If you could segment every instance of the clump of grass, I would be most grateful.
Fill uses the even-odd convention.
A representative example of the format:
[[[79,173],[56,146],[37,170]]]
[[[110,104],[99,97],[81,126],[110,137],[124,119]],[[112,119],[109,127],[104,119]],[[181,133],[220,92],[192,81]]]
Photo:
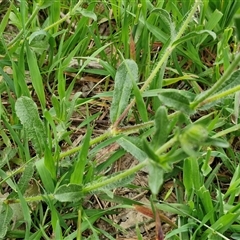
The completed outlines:
[[[1,194],[0,215],[1,219],[0,238],[21,239],[115,239],[118,234],[125,235],[125,230],[108,217],[118,214],[120,209],[134,209],[154,218],[157,227],[153,233],[161,239],[194,239],[239,239],[239,166],[238,162],[239,108],[239,64],[240,56],[236,32],[239,28],[233,26],[233,18],[239,11],[239,2],[173,1],[140,1],[139,3],[113,0],[103,2],[83,1],[62,3],[58,1],[20,1],[19,6],[11,2],[4,14],[0,28],[0,35],[4,36],[14,26],[16,34],[9,39],[1,37],[0,61],[1,121],[0,129],[1,167]],[[144,207],[142,202],[115,194],[115,190],[124,187],[132,191],[141,187],[132,184],[135,174],[146,168],[148,179],[149,205]],[[129,153],[139,162],[128,169],[113,172],[113,165]],[[95,206],[88,207],[92,195],[103,201],[113,202],[112,206],[100,209]],[[172,186],[164,197],[160,192],[166,181],[170,181]],[[167,221],[172,229],[163,233],[160,222]],[[82,95],[84,81],[95,83]],[[111,233],[100,228],[99,221],[111,228]],[[101,161],[97,158],[105,149],[110,149]],[[140,240],[144,238],[136,224],[136,235]],[[175,214],[176,219],[167,219],[166,213]],[[176,196],[175,202],[167,201],[170,195]],[[109,26],[107,33],[103,33],[104,24]]]

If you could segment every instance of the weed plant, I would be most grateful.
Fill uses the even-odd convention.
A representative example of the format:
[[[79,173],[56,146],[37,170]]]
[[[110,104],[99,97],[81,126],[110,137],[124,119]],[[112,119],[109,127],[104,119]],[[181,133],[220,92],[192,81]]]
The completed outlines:
[[[131,209],[152,215],[156,224],[156,239],[215,239],[240,239],[239,217],[240,211],[239,195],[240,191],[239,138],[240,131],[239,114],[240,95],[239,44],[240,27],[238,18],[240,1],[197,1],[152,1],[148,0],[130,1],[121,0],[77,1],[22,0],[18,1],[1,1],[0,48],[0,168],[1,195],[0,208],[0,239],[65,239],[116,239],[118,235],[125,235],[125,230],[111,219],[123,209]],[[137,188],[140,193],[144,189],[133,184],[134,177],[142,168],[148,173],[148,204],[116,194],[118,189],[124,188],[132,191]],[[129,153],[138,161],[132,167],[113,173],[113,166]],[[161,226],[167,213],[175,214],[170,230],[163,233]],[[113,204],[101,209],[92,204],[92,195],[100,201],[108,201]],[[99,153],[117,146],[112,150],[99,162]],[[135,227],[137,239],[144,239],[137,223]],[[95,83],[87,92],[78,85],[87,85],[91,81]],[[167,182],[172,184],[163,197],[162,190]],[[100,227],[99,222],[112,227],[110,232]],[[167,201],[170,195],[177,196],[174,202]],[[97,123],[104,122],[104,126]]]

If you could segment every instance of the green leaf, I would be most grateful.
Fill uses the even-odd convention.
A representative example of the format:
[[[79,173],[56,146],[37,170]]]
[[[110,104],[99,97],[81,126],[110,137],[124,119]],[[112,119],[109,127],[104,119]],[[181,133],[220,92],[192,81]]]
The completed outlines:
[[[173,89],[164,89],[164,91],[160,92],[158,95],[159,98],[162,103],[167,106],[174,109],[175,110],[179,110],[183,112],[188,114],[192,113],[192,111],[189,106],[190,103],[187,97],[185,96],[184,91],[177,90]]]
[[[142,162],[147,159],[147,154],[139,148],[133,143],[126,138],[127,137],[123,137],[119,139],[118,138],[117,143],[133,156],[139,161]]]
[[[216,37],[216,34],[212,31],[206,30],[202,30],[200,31],[192,31],[184,36],[183,36],[179,39],[173,43],[173,46],[176,46],[180,44],[181,43],[194,38],[197,37],[204,35],[210,35],[215,41]]]
[[[160,158],[154,151],[150,145],[151,143],[146,141],[145,139],[143,142],[143,147],[145,152],[150,159],[157,163],[160,163],[161,159],[160,161]]]
[[[30,74],[33,86],[35,90],[40,102],[43,109],[45,108],[46,101],[45,96],[43,80],[42,79],[35,54],[30,48],[28,44],[26,44],[26,48],[28,67],[29,65]]]
[[[83,196],[82,191],[82,187],[80,185],[74,184],[70,184],[66,185],[67,184],[60,186],[57,190],[54,195],[55,199],[61,202],[74,202],[79,201],[81,200]]]
[[[155,195],[157,195],[159,192],[161,186],[162,186],[164,179],[164,170],[161,168],[156,164],[154,164],[150,163],[148,167],[149,174],[148,181],[151,192]]]
[[[24,96],[17,99],[15,106],[16,113],[22,124],[28,135],[28,137],[31,141],[36,152],[40,157],[44,154],[45,144],[47,144],[47,138],[45,129],[43,123],[39,117],[38,112],[37,106],[32,99]]]
[[[236,31],[237,37],[239,42],[240,40],[240,15],[239,14],[235,16],[234,20]]]
[[[51,148],[50,150],[49,146],[47,146],[45,147],[44,160],[44,164],[46,168],[50,173],[52,178],[55,180],[56,180],[56,166],[52,153]]]
[[[133,91],[136,101],[137,108],[143,122],[147,122],[148,121],[148,117],[147,108],[144,102],[142,94],[139,89],[136,82],[134,81],[132,81],[133,85]]]
[[[72,174],[71,173],[70,183],[81,184],[82,184],[83,177],[86,163],[87,163],[87,158],[89,146],[90,139],[92,131],[88,128],[87,131],[87,133],[84,139],[82,147],[78,156],[78,158],[74,166],[74,170]]]
[[[119,67],[116,74],[114,86],[114,90],[112,103],[110,111],[110,118],[112,123],[114,123],[126,108],[131,94],[132,88],[133,87],[132,80],[136,81],[137,83],[138,77],[138,68],[136,63],[133,60],[125,59]]]
[[[169,122],[167,112],[167,110],[165,106],[160,106],[156,112],[155,117],[155,126],[156,130],[152,140],[154,148],[156,149],[166,142],[169,133],[168,126]]]
[[[76,12],[78,12],[84,16],[84,17],[91,18],[95,21],[97,21],[97,17],[95,13],[92,11],[87,10],[82,8],[78,8],[77,10],[76,8]]]
[[[46,168],[45,163],[44,165],[44,160],[43,158],[41,159],[35,163],[36,167],[37,170],[39,175],[40,175],[44,188],[47,193],[53,193],[55,188],[54,183],[52,177],[50,173]]]
[[[0,223],[1,221],[0,228],[0,239],[5,239],[6,234],[11,220],[13,215],[13,212],[10,206],[5,204],[1,204],[0,207]]]

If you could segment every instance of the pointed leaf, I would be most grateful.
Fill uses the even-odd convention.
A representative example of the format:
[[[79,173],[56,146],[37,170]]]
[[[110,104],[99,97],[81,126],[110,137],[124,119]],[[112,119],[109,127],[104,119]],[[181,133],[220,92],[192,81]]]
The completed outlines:
[[[155,115],[155,127],[156,129],[155,133],[153,137],[153,141],[154,148],[158,148],[163,144],[164,144],[167,139],[169,133],[168,126],[169,122],[167,112],[167,110],[165,106],[160,106],[157,111]]]
[[[129,60],[127,59],[122,62],[117,71],[115,79],[114,90],[112,103],[110,111],[110,118],[112,123],[114,123],[122,113],[125,109],[128,103],[132,89],[132,80],[137,81],[138,77],[138,69],[137,65],[133,60]]]
[[[163,183],[164,179],[164,173],[163,169],[158,166],[156,165],[158,164],[151,164],[151,162],[148,168],[149,173],[149,177],[148,180],[150,189],[153,194],[156,195],[159,193],[159,190]]]
[[[70,183],[81,184],[83,179],[84,169],[85,171],[85,166],[87,162],[87,158],[89,146],[90,136],[91,138],[91,132],[92,132],[88,127],[87,133],[84,139],[84,141],[82,147],[78,156],[78,158],[74,166],[74,170],[72,174],[71,173]]]
[[[5,204],[1,204],[0,207],[0,223],[1,221],[0,228],[0,239],[5,239],[5,236],[7,232],[8,228],[9,225],[13,215],[13,212],[10,206]]]
[[[173,89],[165,89],[165,90],[158,94],[158,96],[161,102],[165,105],[175,110],[179,110],[183,112],[188,114],[192,113],[192,111],[189,106],[190,103],[188,99],[184,94],[184,91],[177,90]]]
[[[66,185],[67,184],[60,186],[57,190],[54,195],[55,199],[56,199],[61,202],[73,202],[80,201],[83,196],[82,191],[82,187],[80,185],[74,184],[70,184]]]
[[[31,141],[36,152],[39,156],[42,156],[44,152],[45,145],[47,142],[46,132],[43,123],[39,117],[38,112],[37,106],[32,99],[24,96],[18,99],[17,100],[15,106],[16,113],[22,124],[27,133],[29,138]]]

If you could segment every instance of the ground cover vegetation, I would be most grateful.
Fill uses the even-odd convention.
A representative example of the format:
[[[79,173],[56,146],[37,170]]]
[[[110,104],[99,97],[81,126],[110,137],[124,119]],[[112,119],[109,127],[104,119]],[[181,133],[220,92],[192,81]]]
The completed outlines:
[[[239,118],[240,90],[239,49],[240,25],[238,15],[240,11],[240,1],[211,0],[207,1],[145,0],[132,1],[120,0],[83,1],[72,0],[68,1],[32,0],[11,1],[1,0],[0,5],[0,137],[0,187],[0,239],[65,239],[185,239],[240,239],[240,213]],[[147,217],[144,224],[136,218],[127,227],[122,225],[123,219],[117,218],[122,212],[126,215],[129,210]],[[146,220],[152,227],[146,230]],[[145,184],[139,184],[138,178]]]

